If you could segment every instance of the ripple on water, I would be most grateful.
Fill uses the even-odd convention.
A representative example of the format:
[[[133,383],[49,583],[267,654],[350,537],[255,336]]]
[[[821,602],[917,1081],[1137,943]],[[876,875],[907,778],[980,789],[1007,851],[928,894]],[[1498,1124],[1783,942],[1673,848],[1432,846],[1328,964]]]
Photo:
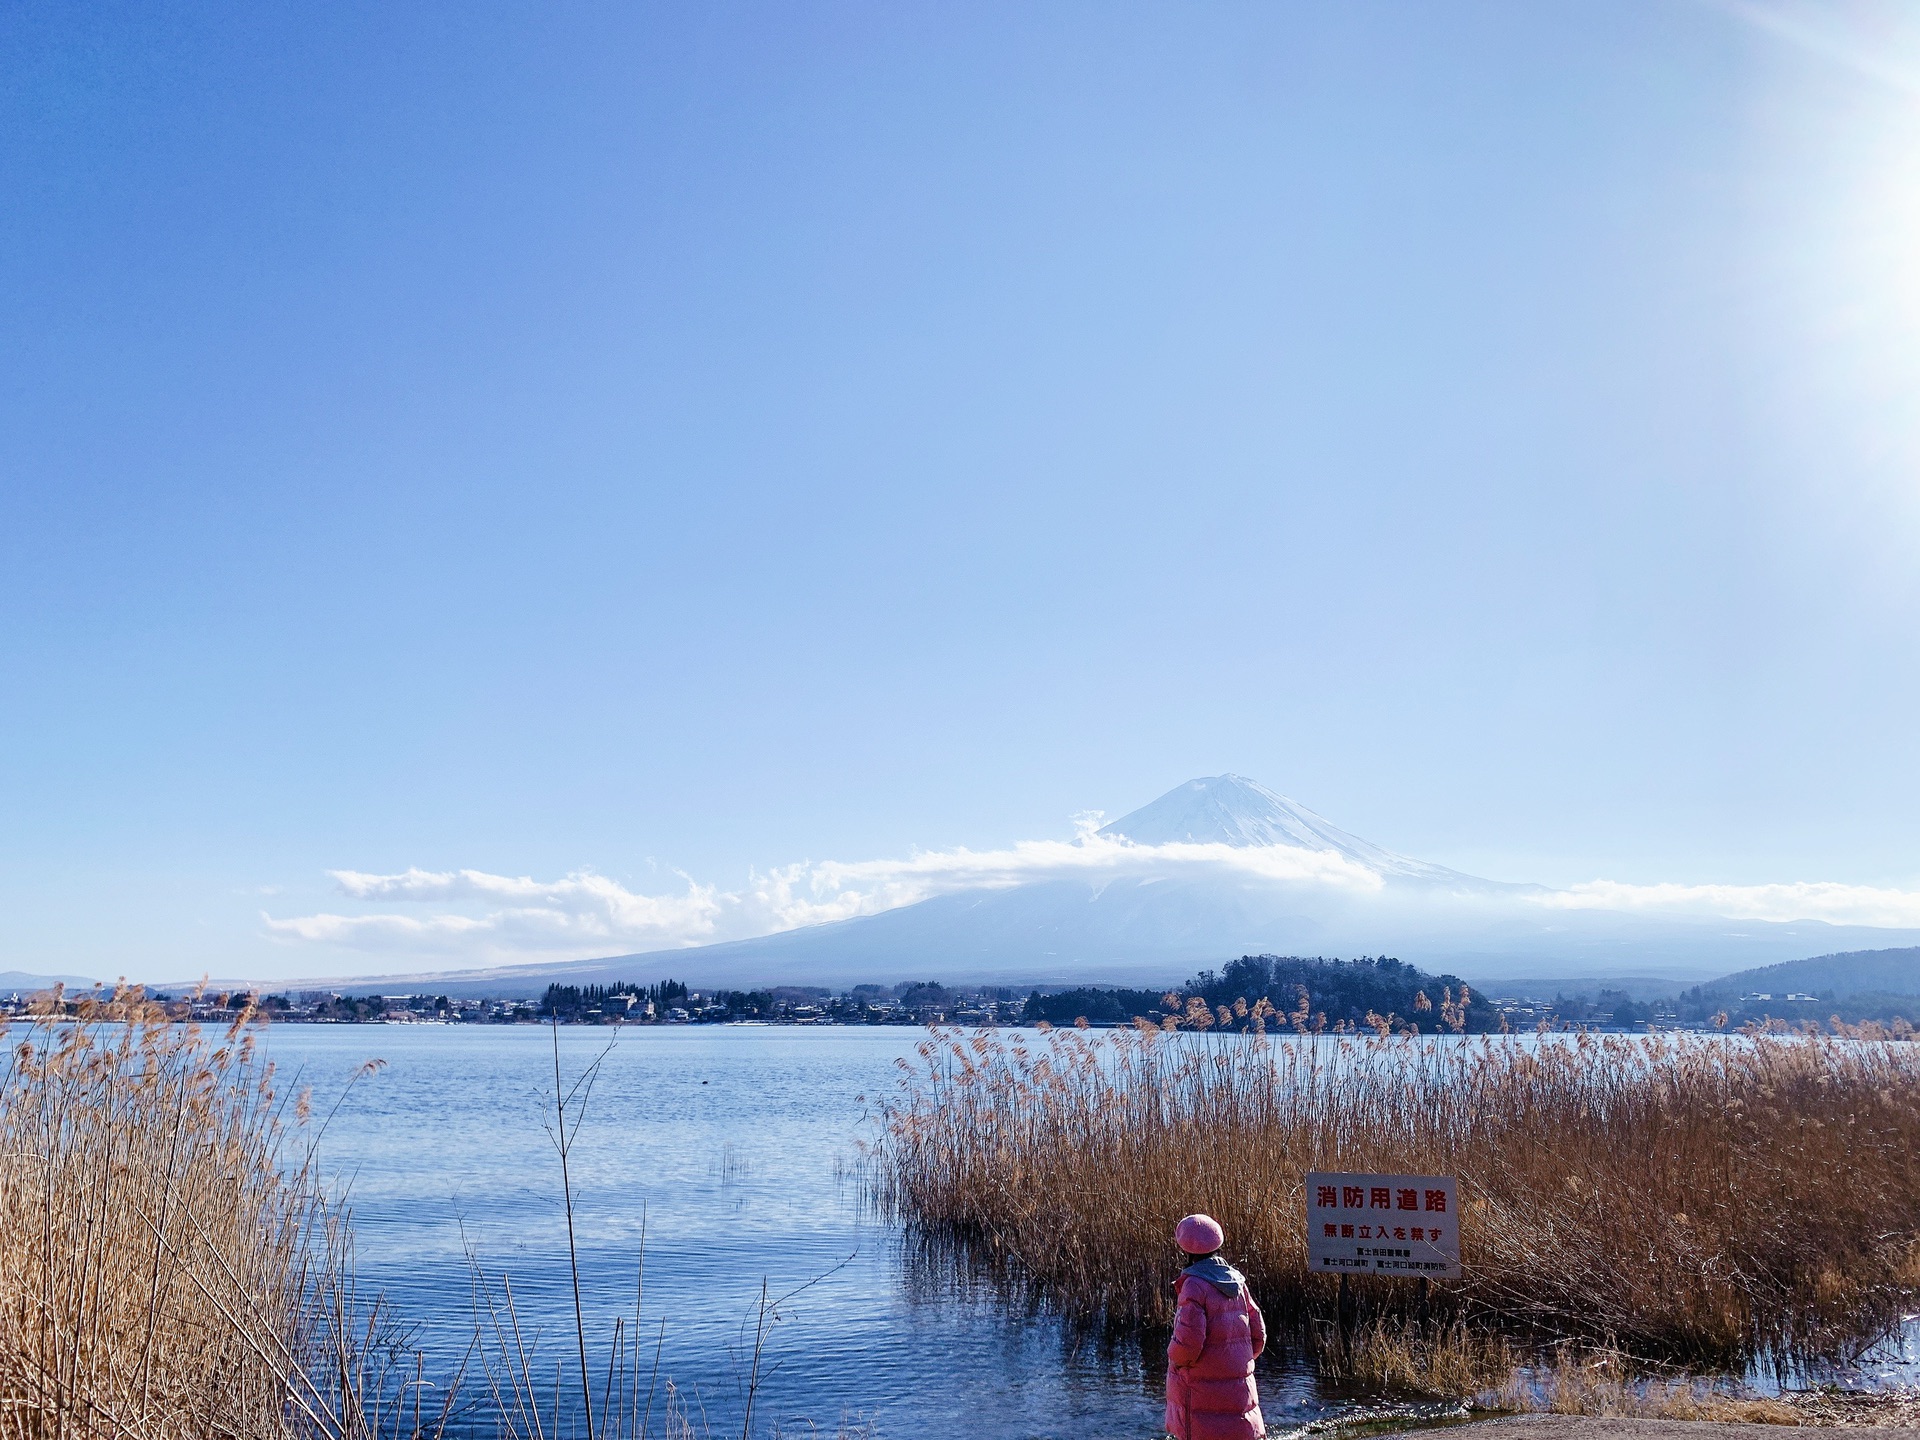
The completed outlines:
[[[661,1320],[660,1373],[699,1396],[716,1427],[738,1410],[750,1341],[746,1327],[765,1279],[777,1296],[825,1276],[791,1300],[769,1343],[759,1414],[789,1424],[869,1414],[881,1435],[946,1440],[1091,1440],[1160,1434],[1161,1341],[1075,1342],[1047,1319],[1012,1316],[995,1300],[925,1283],[903,1260],[896,1231],[866,1210],[852,1162],[871,1113],[925,1033],[911,1028],[651,1027],[626,1030],[607,1056],[573,1158],[583,1291],[597,1354],[604,1355],[616,1315],[630,1315],[646,1227],[641,1327],[649,1367]],[[545,1127],[553,1084],[552,1036],[536,1027],[287,1026],[268,1030],[271,1056],[315,1085],[321,1114],[360,1063],[380,1057],[389,1068],[357,1086],[325,1131],[323,1163],[352,1198],[363,1277],[382,1286],[438,1364],[450,1372],[467,1348],[474,1325],[466,1246],[491,1274],[510,1273],[523,1326],[538,1333],[547,1365],[572,1338],[572,1295],[556,1158]],[[1277,1344],[1262,1365],[1263,1406],[1276,1431],[1380,1411],[1381,1397],[1322,1386],[1298,1355]],[[1852,1368],[1749,1378],[1764,1390],[1819,1383],[1909,1386],[1920,1380],[1920,1318],[1910,1322]],[[567,1082],[607,1046],[609,1031],[576,1027],[559,1032]],[[1448,1407],[1391,1404],[1373,1418],[1438,1418]]]

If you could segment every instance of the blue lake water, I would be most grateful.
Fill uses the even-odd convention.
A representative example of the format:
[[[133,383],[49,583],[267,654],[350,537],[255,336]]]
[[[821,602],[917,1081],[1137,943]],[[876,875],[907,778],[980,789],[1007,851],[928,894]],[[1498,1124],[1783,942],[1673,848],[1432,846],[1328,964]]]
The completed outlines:
[[[776,1296],[826,1276],[785,1307],[766,1347],[755,1431],[832,1432],[845,1416],[870,1419],[878,1436],[955,1440],[1116,1440],[1160,1435],[1161,1339],[1076,1344],[1049,1318],[1011,1315],[989,1297],[959,1295],[908,1263],[897,1231],[865,1208],[857,1147],[925,1032],[909,1028],[699,1026],[629,1028],[609,1052],[571,1159],[584,1296],[596,1367],[604,1364],[615,1316],[631,1314],[645,1218],[644,1377],[660,1335],[660,1379],[671,1378],[714,1434],[738,1433],[753,1316],[764,1278]],[[558,1160],[547,1132],[554,1084],[552,1033],[536,1027],[276,1026],[265,1033],[269,1055],[313,1085],[321,1114],[364,1061],[381,1058],[388,1068],[353,1087],[320,1143],[324,1171],[350,1192],[364,1280],[382,1287],[444,1375],[458,1364],[475,1332],[468,1246],[491,1276],[510,1275],[523,1326],[539,1332],[537,1370],[550,1379],[556,1359],[573,1368],[573,1308]],[[1277,1344],[1262,1363],[1263,1406],[1275,1432],[1376,1403],[1376,1397],[1332,1392]],[[1911,1328],[1877,1352],[1849,1382],[1914,1384],[1920,1377],[1920,1347]],[[567,1083],[608,1046],[607,1029],[564,1028],[558,1033]]]
[[[572,1159],[586,1311],[602,1358],[615,1316],[631,1313],[645,1215],[644,1373],[665,1319],[660,1368],[706,1414],[716,1435],[738,1425],[753,1315],[764,1276],[776,1295],[833,1272],[788,1305],[767,1346],[758,1416],[790,1433],[866,1416],[881,1437],[1023,1440],[1159,1436],[1161,1374],[1139,1344],[1073,1344],[1046,1318],[1015,1318],[989,1299],[959,1297],[917,1275],[902,1257],[896,1230],[867,1213],[854,1167],[874,1109],[925,1032],[909,1028],[651,1027],[623,1031],[606,1061]],[[574,1345],[558,1159],[546,1132],[554,1081],[551,1033],[534,1027],[280,1026],[266,1032],[269,1055],[313,1084],[321,1113],[360,1063],[381,1058],[388,1068],[352,1089],[321,1141],[325,1172],[350,1188],[363,1280],[380,1284],[444,1370],[458,1363],[475,1327],[466,1246],[489,1272],[510,1274],[522,1322],[540,1331],[543,1374]],[[1275,1426],[1301,1424],[1339,1405],[1277,1356],[1262,1388]],[[561,1029],[562,1067],[569,1081],[608,1044],[607,1029]]]

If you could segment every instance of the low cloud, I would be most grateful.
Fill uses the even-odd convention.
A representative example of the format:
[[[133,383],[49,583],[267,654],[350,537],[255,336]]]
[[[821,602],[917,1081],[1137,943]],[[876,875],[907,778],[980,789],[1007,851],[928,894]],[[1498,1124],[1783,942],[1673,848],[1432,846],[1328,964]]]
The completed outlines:
[[[391,876],[349,871],[330,872],[344,897],[371,903],[469,907],[424,915],[390,912],[347,914],[326,913],[283,919],[264,917],[269,935],[282,940],[334,945],[364,951],[416,953],[437,956],[477,954],[481,958],[569,955],[632,942],[649,942],[664,946],[696,944],[715,938],[729,898],[688,879],[682,894],[658,896],[638,894],[605,877],[583,871],[552,882],[471,871],[436,872],[413,869]]]
[[[342,896],[381,911],[263,918],[268,934],[281,941],[484,963],[606,954],[619,949],[666,949],[741,938],[872,914],[959,890],[1000,889],[1050,879],[1213,874],[1328,887],[1359,895],[1383,888],[1378,874],[1333,851],[1185,843],[1149,846],[1092,834],[1085,827],[1076,841],[1026,841],[1005,849],[921,852],[900,860],[802,862],[751,874],[740,889],[725,891],[686,878],[683,892],[647,896],[590,871],[547,881],[468,870],[439,872],[415,869],[385,875],[346,870],[330,872]],[[433,914],[407,913],[414,907],[432,907]]]
[[[954,892],[1004,889],[1049,880],[1107,881],[1131,877],[1287,885],[1349,902],[1381,894],[1388,886],[1378,873],[1334,850],[1185,843],[1146,845],[1098,833],[1084,820],[1074,840],[1024,842],[993,850],[954,849],[865,861],[805,861],[750,874],[739,888],[724,889],[681,875],[681,889],[663,894],[641,893],[587,870],[548,881],[478,871],[330,872],[350,911],[262,919],[270,936],[286,942],[473,966],[670,949],[737,939],[869,915]],[[1825,921],[1831,924],[1920,929],[1920,892],[1834,883],[1751,885],[1630,884],[1598,880],[1563,889],[1494,897],[1495,903],[1750,921]]]
[[[1920,892],[1828,882],[1811,882],[1741,886],[1737,885],[1633,884],[1594,880],[1541,896],[1541,903],[1563,909],[1595,909],[1781,922],[1814,920],[1835,924],[1895,928],[1920,928]]]

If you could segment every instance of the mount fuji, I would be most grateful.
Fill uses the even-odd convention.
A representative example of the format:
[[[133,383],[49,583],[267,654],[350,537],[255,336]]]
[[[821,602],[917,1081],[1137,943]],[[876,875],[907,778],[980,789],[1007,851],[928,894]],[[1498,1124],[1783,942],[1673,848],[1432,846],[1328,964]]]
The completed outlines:
[[[1218,844],[1246,848],[1281,847],[1337,854],[1382,877],[1451,886],[1482,887],[1492,884],[1446,868],[1403,857],[1340,829],[1307,808],[1251,780],[1230,774],[1189,781],[1141,808],[1101,828],[1096,834],[1145,846],[1177,844]]]
[[[1565,891],[1485,879],[1401,855],[1344,831],[1305,807],[1243,776],[1225,775],[1191,780],[1065,848],[1090,863],[1017,881],[984,883],[871,914],[729,942],[572,962],[530,964],[434,975],[433,984],[450,993],[525,993],[553,981],[581,984],[680,976],[700,985],[839,984],[921,977],[1015,984],[1059,982],[1171,983],[1246,952],[1339,956],[1383,953],[1476,979],[1636,973],[1698,978],[1823,952],[1920,942],[1920,932],[1800,921],[1789,923],[1662,915],[1562,903]]]

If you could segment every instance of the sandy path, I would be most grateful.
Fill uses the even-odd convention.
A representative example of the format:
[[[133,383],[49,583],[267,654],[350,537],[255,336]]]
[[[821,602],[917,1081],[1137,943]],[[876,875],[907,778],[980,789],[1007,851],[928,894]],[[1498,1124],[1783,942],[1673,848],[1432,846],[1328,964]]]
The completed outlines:
[[[1484,1440],[1781,1440],[1783,1425],[1548,1415],[1528,1415],[1478,1422],[1448,1429],[1449,1437],[1484,1436]],[[1840,1421],[1884,1430],[1889,1436],[1920,1435],[1920,1422],[1909,1414],[1900,1414],[1901,1424],[1889,1425],[1883,1422],[1895,1416],[1875,1406],[1876,1413],[1868,1410]]]

